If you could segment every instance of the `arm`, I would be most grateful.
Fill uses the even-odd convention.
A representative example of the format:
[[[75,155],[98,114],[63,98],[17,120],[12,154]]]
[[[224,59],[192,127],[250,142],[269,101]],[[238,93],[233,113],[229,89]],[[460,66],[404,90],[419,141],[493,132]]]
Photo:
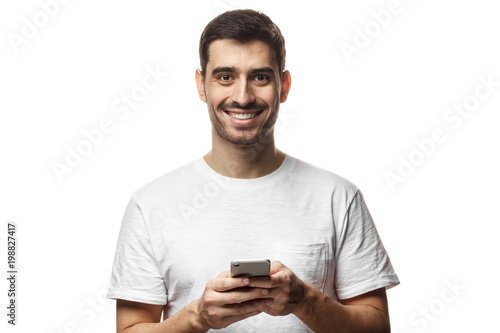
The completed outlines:
[[[317,333],[324,332],[334,332],[338,333],[345,332],[358,332],[383,333],[390,332],[390,326],[387,301],[384,287],[353,298],[342,300],[340,304],[310,284],[300,280],[296,275],[280,262],[272,262],[271,278],[252,278],[249,286],[264,288],[269,288],[269,296],[272,300],[272,304],[263,311],[274,316],[293,313],[310,328]]]
[[[191,304],[171,317],[161,322],[161,317],[164,306],[134,302],[123,300],[117,300],[116,311],[117,329],[117,333],[150,333],[173,332],[206,332],[206,330],[202,330],[201,327],[196,327],[196,323],[192,321],[193,316]]]
[[[117,300],[117,333],[135,333],[192,332],[205,332],[211,328],[224,328],[233,323],[261,313],[269,299],[265,298],[268,294],[268,290],[257,288],[248,288],[249,280],[242,278],[231,278],[228,272],[223,272],[215,279],[209,281],[201,298],[189,304],[183,309],[160,323],[162,311],[165,306],[140,303],[122,300]]]
[[[342,300],[340,304],[327,296],[310,284],[306,284],[306,295],[303,305],[293,313],[309,327],[316,332],[347,332],[351,333],[356,332],[375,332],[386,333],[390,332],[390,325],[386,293],[385,288],[381,288],[350,299]]]

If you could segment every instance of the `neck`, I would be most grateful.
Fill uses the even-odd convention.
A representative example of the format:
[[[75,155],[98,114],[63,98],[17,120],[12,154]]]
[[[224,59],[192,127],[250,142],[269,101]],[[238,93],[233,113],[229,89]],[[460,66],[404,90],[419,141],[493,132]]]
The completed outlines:
[[[204,157],[205,162],[215,171],[220,174],[227,177],[245,179],[258,178],[269,174],[278,169],[284,160],[286,154],[275,147],[274,136],[272,131],[260,141],[255,144],[242,146],[233,144],[223,139],[212,129],[212,149]]]

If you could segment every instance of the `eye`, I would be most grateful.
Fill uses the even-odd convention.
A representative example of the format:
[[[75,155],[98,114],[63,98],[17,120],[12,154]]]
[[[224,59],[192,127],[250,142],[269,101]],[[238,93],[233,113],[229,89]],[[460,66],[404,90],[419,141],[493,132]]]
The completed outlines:
[[[258,74],[254,76],[254,80],[258,82],[259,83],[265,83],[269,81],[269,76],[262,74]]]
[[[231,80],[231,76],[228,74],[223,74],[219,76],[218,75],[218,79],[222,81],[227,81]]]

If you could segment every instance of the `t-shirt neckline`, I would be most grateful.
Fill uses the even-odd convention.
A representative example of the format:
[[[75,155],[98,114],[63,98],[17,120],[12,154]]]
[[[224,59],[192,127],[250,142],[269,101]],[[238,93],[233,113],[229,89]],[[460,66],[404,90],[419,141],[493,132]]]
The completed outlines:
[[[242,179],[244,178],[235,178],[222,175],[218,173],[209,166],[206,162],[202,156],[196,161],[196,165],[198,170],[214,179],[226,184],[249,185],[254,186],[256,185],[267,184],[278,181],[285,177],[291,167],[293,163],[294,158],[285,153],[285,157],[281,165],[277,169],[270,173],[266,175],[256,178]]]

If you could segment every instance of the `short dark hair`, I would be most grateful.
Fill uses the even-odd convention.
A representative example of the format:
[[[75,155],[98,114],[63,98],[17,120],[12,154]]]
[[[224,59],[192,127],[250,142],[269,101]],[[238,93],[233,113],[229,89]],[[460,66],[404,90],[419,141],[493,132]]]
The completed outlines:
[[[233,39],[243,43],[258,40],[267,43],[273,52],[274,50],[274,56],[281,74],[283,73],[285,66],[285,60],[286,54],[284,37],[276,24],[266,15],[260,12],[249,9],[243,10],[232,10],[221,14],[208,23],[200,37],[199,52],[201,69],[204,77],[209,57],[209,47],[212,42],[216,40]]]

